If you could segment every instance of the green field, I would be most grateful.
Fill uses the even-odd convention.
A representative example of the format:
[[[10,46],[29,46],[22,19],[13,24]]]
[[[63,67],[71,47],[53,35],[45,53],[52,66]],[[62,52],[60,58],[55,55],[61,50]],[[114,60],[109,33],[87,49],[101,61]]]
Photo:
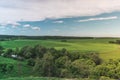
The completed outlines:
[[[12,78],[0,79],[1,80],[66,80],[68,79],[64,79],[52,78],[48,78],[36,77],[26,77],[22,78],[18,77],[14,77],[16,78]]]
[[[30,75],[30,71],[32,68],[26,65],[26,62],[19,61],[8,58],[2,57],[0,55],[0,64],[13,64],[14,65],[14,69],[11,73],[10,71],[10,74],[4,73],[6,74],[1,74],[0,72],[0,80],[1,78],[12,77],[16,77],[16,76],[20,77],[24,77]],[[22,75],[24,76],[19,76]],[[29,73],[29,74],[28,75],[28,73]]]
[[[112,41],[119,40],[117,39],[68,39],[67,42],[61,42],[61,40],[22,40],[6,41],[2,41],[1,40],[0,45],[6,48],[14,48],[19,47],[19,48],[24,46],[27,45],[33,46],[37,44],[39,44],[46,47],[55,47],[57,49],[65,48],[71,51],[74,51],[87,52],[91,51],[100,53],[100,57],[105,60],[112,59],[116,59],[120,58],[120,45],[116,44],[111,44],[107,42]]]

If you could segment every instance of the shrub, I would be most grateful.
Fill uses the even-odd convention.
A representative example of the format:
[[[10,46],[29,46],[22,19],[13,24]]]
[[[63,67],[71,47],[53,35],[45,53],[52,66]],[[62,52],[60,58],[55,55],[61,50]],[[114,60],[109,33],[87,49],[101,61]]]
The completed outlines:
[[[66,42],[68,41],[64,39],[62,40],[60,41],[62,42]]]

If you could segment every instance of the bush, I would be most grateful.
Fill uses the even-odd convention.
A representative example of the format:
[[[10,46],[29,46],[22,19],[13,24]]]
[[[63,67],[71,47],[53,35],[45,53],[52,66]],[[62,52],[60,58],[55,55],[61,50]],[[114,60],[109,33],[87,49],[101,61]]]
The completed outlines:
[[[12,71],[13,71],[14,67],[12,64],[7,64],[3,63],[5,64],[0,64],[0,72],[3,73],[8,73]]]
[[[101,76],[99,80],[114,80],[116,79],[112,79],[110,78],[105,76]]]
[[[8,49],[4,52],[6,53],[2,56],[7,57],[11,58],[11,55],[15,53],[14,52],[12,49]]]
[[[27,60],[27,65],[32,66],[36,65],[35,64],[35,63],[34,59],[31,58]]]
[[[67,40],[61,40],[61,42],[67,42]]]
[[[108,42],[114,44],[112,43],[116,43],[117,42],[111,41]]]

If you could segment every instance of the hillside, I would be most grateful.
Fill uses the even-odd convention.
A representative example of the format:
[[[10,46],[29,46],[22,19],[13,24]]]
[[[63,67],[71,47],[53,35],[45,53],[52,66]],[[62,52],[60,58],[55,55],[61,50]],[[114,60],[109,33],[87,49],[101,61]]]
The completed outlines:
[[[63,43],[62,39],[54,40],[55,39],[43,40],[33,40],[27,39],[25,40],[16,40],[6,41],[2,41],[1,40],[0,45],[6,48],[14,48],[14,49],[18,47],[19,48],[27,45],[32,46],[37,45],[35,44],[40,44],[42,46],[51,47],[55,47],[56,49],[60,49],[65,48],[71,51],[75,51],[86,52],[91,52],[91,51],[100,53],[101,58],[108,60],[109,59],[115,59],[119,58],[119,53],[120,53],[119,49],[119,45],[117,44],[110,44],[109,41],[114,41],[119,39],[65,39],[68,41],[64,42]],[[108,56],[106,57],[103,56]]]

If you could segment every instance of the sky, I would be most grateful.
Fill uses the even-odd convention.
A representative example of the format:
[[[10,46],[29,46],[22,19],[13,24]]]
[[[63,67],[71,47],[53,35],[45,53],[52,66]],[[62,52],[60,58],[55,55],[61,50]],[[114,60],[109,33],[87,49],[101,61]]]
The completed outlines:
[[[120,0],[0,0],[0,35],[18,35],[37,36],[73,36],[92,37],[120,37]]]

